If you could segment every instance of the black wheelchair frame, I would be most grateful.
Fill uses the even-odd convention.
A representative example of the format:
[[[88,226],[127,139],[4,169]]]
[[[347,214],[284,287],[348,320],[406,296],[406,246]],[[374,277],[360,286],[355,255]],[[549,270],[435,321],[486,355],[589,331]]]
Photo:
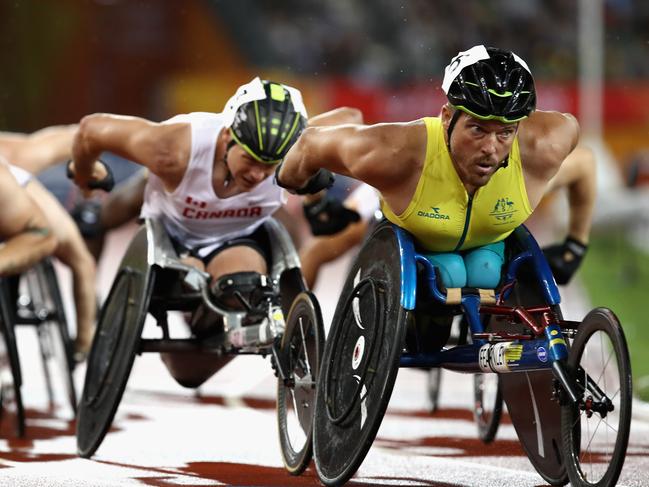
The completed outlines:
[[[62,383],[67,401],[75,416],[77,411],[76,393],[73,376],[73,372],[75,365],[73,355],[73,343],[69,335],[68,325],[57,277],[52,261],[48,257],[18,276],[0,279],[0,326],[2,338],[0,342],[0,375],[5,379],[1,385],[2,403],[2,412],[14,417],[16,434],[21,437],[25,435],[25,416],[21,389],[23,377],[16,340],[15,326],[32,326],[37,330],[39,349],[50,408],[55,407],[56,399],[55,382]]]
[[[216,356],[249,354],[269,356],[278,378],[278,421],[284,461],[289,472],[299,474],[311,460],[311,405],[314,399],[317,371],[324,340],[321,315],[314,296],[305,291],[298,257],[286,230],[272,218],[262,224],[269,238],[272,255],[268,281],[274,292],[262,304],[262,310],[252,310],[243,299],[244,309],[233,309],[218,301],[210,290],[209,275],[181,262],[162,223],[148,218],[133,238],[122,261],[108,297],[101,311],[96,335],[88,360],[88,368],[78,414],[77,431],[78,454],[83,457],[92,456],[106,435],[122,397],[136,355],[147,352],[206,354]],[[218,331],[205,337],[171,338],[167,318],[168,311],[196,311],[200,306],[221,319]],[[161,330],[162,338],[141,338],[146,315],[151,315]],[[292,438],[287,423],[291,422],[290,414],[297,416],[294,422],[301,426],[302,437]],[[248,318],[251,313],[257,318],[252,322]],[[300,408],[287,407],[299,402]]]

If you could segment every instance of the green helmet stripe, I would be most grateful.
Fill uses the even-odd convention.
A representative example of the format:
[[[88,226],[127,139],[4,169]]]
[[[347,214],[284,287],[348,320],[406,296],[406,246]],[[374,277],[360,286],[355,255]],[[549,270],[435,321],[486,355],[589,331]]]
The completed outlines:
[[[486,121],[493,120],[500,121],[504,123],[515,123],[520,121],[528,117],[526,114],[520,117],[513,119],[508,118],[504,116],[489,115],[487,116],[480,115],[472,111],[466,107],[462,105],[452,105],[456,108],[478,119]]]
[[[509,97],[513,95],[513,93],[509,91],[506,91],[502,93],[500,93],[494,90],[495,89],[488,88],[487,91],[492,94],[499,97]],[[479,87],[477,88],[481,87],[478,84],[466,81],[465,80],[465,84],[472,86]],[[521,94],[529,94],[532,92],[528,91],[520,91]]]
[[[260,149],[263,149],[263,144],[261,130],[261,122],[259,114],[258,104],[256,100],[255,99],[254,103],[256,122],[257,131],[259,144]]]
[[[277,148],[276,154],[280,154],[289,141],[292,137],[297,127],[299,119],[300,119],[300,114],[296,113],[294,117],[294,120],[291,128],[289,132],[285,138],[283,142],[278,149]]]
[[[270,164],[270,165],[279,163],[282,159],[270,160],[264,160],[259,156],[247,145],[240,140],[236,135],[232,129],[230,129],[230,133],[237,144],[241,147],[252,157],[258,162],[265,164]]]
[[[498,97],[510,97],[514,94],[512,92],[508,91],[502,92],[504,93],[499,93],[494,90],[490,88],[489,87],[488,92]]]
[[[286,98],[286,94],[283,86],[279,85],[280,84],[271,83],[269,87],[270,87],[270,95],[271,99],[272,99],[279,102],[283,102]]]

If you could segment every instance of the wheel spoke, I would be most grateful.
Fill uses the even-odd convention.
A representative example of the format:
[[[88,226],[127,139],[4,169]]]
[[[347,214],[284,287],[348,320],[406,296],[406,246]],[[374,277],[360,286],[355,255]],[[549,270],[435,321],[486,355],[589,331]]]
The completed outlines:
[[[306,341],[305,336],[302,318],[301,315],[299,318],[300,334],[302,345],[304,351],[306,371],[308,375],[312,375],[311,370],[309,356],[308,349],[306,345]]]

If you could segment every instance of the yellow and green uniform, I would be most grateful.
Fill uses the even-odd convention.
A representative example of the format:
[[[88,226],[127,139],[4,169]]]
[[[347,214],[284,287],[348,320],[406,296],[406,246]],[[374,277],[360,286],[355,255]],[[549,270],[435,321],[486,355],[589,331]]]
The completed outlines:
[[[514,139],[507,167],[498,169],[486,185],[477,189],[473,196],[469,196],[455,169],[445,142],[441,120],[436,117],[428,117],[424,119],[427,131],[427,146],[424,167],[414,195],[405,211],[399,215],[394,214],[385,203],[381,202],[382,210],[387,219],[412,233],[421,247],[432,252],[453,252],[470,249],[501,241],[528,218],[532,212],[525,187],[518,141]]]

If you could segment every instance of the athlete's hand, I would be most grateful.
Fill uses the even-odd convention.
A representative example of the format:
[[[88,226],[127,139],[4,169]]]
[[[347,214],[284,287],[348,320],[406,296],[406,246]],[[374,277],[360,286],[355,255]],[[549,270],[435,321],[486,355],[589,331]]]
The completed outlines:
[[[333,173],[321,167],[316,174],[311,177],[303,187],[299,188],[295,188],[289,187],[282,183],[279,176],[283,162],[277,166],[275,173],[275,180],[278,186],[288,190],[291,193],[300,195],[315,194],[332,186],[335,180]]]
[[[588,246],[571,237],[567,237],[563,243],[550,246],[543,249],[545,255],[557,283],[561,285],[567,284],[571,279],[579,267],[586,252]]]
[[[113,174],[109,166],[101,160],[97,160],[93,165],[91,177],[88,181],[81,180],[75,170],[73,160],[69,160],[66,165],[66,174],[69,179],[73,179],[75,183],[83,191],[84,197],[90,196],[91,190],[100,189],[110,193],[114,186],[114,179]]]
[[[305,203],[303,207],[305,216],[310,226],[312,232],[314,236],[331,235],[339,232],[345,229],[349,224],[360,220],[360,215],[355,211],[345,207],[341,202],[328,196],[325,196],[317,201],[309,203]]]

